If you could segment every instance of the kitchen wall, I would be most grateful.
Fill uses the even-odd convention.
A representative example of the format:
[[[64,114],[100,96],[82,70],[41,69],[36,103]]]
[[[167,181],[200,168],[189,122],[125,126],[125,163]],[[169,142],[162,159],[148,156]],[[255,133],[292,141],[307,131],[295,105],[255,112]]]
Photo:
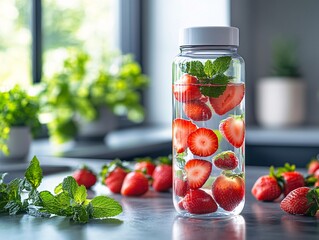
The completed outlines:
[[[178,37],[180,28],[192,26],[206,26],[210,25],[225,26],[229,25],[230,20],[229,13],[229,0],[145,0],[142,1],[143,9],[143,25],[142,29],[143,35],[142,43],[143,53],[143,64],[145,73],[149,75],[151,79],[151,83],[146,98],[146,104],[148,109],[147,120],[149,123],[163,125],[170,125],[172,113],[171,110],[171,67],[173,58],[179,53]]]
[[[319,75],[319,29],[318,25],[319,19],[318,11],[319,7],[319,1],[315,0],[307,0],[303,1],[297,0],[270,0],[266,1],[260,0],[231,0],[231,25],[236,26],[240,28],[240,39],[241,45],[239,51],[246,61],[246,83],[247,89],[246,100],[247,120],[249,125],[257,125],[255,118],[254,110],[256,99],[255,92],[256,82],[261,78],[270,74],[271,58],[271,45],[274,39],[279,38],[289,38],[293,40],[298,44],[297,53],[299,57],[300,68],[304,79],[307,85],[306,102],[306,126],[319,126]]]

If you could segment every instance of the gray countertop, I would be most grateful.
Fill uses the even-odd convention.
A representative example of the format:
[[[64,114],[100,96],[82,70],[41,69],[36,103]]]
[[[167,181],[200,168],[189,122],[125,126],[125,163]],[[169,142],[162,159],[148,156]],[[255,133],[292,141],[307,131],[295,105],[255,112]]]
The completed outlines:
[[[78,240],[91,239],[163,239],[172,239],[176,240],[187,239],[267,239],[317,239],[319,234],[319,218],[315,218],[299,216],[289,215],[281,211],[279,207],[279,202],[275,203],[257,202],[250,193],[250,189],[257,178],[261,175],[267,173],[267,169],[262,167],[247,167],[246,172],[246,203],[242,214],[236,217],[226,219],[204,220],[182,218],[177,215],[173,206],[170,193],[158,193],[150,191],[142,197],[135,198],[123,197],[116,195],[111,196],[120,201],[123,207],[123,213],[116,218],[105,220],[96,220],[84,225],[72,223],[67,218],[55,217],[48,219],[37,218],[26,215],[10,216],[0,215],[0,239],[30,239],[34,240],[39,239],[74,239]],[[55,185],[65,177],[68,173],[61,173],[45,177],[42,186],[47,189],[53,189]],[[103,186],[98,186],[94,189],[97,194],[108,194],[107,189]]]

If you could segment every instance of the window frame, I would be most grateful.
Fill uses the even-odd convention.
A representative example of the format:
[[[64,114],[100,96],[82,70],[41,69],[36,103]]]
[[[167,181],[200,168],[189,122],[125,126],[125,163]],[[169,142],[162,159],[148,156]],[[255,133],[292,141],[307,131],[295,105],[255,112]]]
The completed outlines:
[[[141,35],[142,23],[142,5],[141,0],[119,0],[119,27],[118,38],[120,43],[119,46],[119,50],[124,54],[129,53],[134,54],[136,60],[142,67],[142,39]],[[42,39],[42,0],[32,0],[31,13],[32,52],[31,57],[31,61],[32,83],[37,83],[41,82],[42,74],[42,56],[43,52],[42,45],[43,47]]]

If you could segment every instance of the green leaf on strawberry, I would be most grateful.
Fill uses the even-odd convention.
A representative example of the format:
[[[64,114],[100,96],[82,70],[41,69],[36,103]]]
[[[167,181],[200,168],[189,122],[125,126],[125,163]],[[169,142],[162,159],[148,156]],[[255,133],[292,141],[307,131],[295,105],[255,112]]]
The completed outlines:
[[[306,215],[313,216],[315,216],[319,208],[319,189],[318,187],[310,190],[309,191],[306,196],[308,201],[308,203],[310,206],[308,211]]]

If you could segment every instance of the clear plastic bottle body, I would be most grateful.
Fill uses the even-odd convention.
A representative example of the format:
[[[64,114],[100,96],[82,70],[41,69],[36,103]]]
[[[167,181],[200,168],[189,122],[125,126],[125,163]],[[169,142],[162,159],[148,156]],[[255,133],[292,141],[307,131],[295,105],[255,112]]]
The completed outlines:
[[[172,85],[173,113],[172,130],[173,148],[173,201],[176,210],[181,216],[203,218],[227,217],[240,214],[244,206],[245,198],[245,123],[244,115],[245,111],[245,76],[244,61],[237,53],[237,48],[230,46],[195,46],[191,47],[182,47],[181,52],[173,61],[173,81]]]

